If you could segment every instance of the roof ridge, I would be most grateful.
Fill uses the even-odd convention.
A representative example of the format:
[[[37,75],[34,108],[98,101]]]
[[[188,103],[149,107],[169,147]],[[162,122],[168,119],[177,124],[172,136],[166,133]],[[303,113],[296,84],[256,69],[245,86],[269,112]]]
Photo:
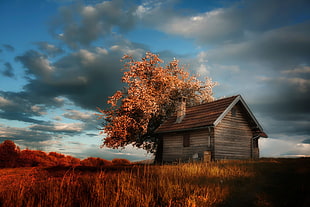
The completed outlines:
[[[238,95],[230,96],[231,97],[226,97],[214,100],[214,101],[202,103],[200,104],[188,107],[186,108],[189,109],[195,107],[196,107],[212,103],[219,101],[221,101],[227,99],[234,98],[232,97],[237,98],[238,96],[242,97],[241,96],[239,93]]]
[[[235,95],[237,96],[231,96],[226,98],[222,98],[214,101],[205,103],[190,107],[187,107],[187,111],[185,116],[181,123],[175,123],[175,114],[170,117],[163,123],[158,127],[156,131],[159,132],[159,131],[182,130],[189,127],[191,128],[194,127],[201,127],[202,125],[206,126],[210,126],[214,124],[214,123],[223,113],[234,101],[238,99],[239,100],[241,96],[239,95]],[[201,110],[205,112],[201,115]]]

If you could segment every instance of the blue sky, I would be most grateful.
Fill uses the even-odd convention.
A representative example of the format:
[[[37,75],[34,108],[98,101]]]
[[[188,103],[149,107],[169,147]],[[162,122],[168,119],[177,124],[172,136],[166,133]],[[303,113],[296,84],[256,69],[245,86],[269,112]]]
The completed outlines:
[[[260,139],[261,155],[265,157],[283,157],[310,156],[310,111],[308,106],[310,99],[310,2],[299,0],[206,1],[164,0],[127,1],[117,0],[109,1],[87,0],[83,1],[65,0],[26,1],[22,0],[1,0],[0,6],[0,141],[11,139],[23,148],[27,148],[59,152],[83,158],[93,156],[109,159],[120,157],[132,160],[141,160],[150,157],[144,151],[129,147],[124,150],[99,149],[103,136],[99,134],[100,120],[95,119],[96,107],[106,108],[106,98],[122,87],[120,81],[122,65],[119,60],[125,54],[130,54],[137,58],[149,51],[156,53],[167,62],[175,57],[182,63],[188,65],[191,73],[210,77],[220,84],[214,90],[216,98],[241,94],[269,136],[269,139]]]

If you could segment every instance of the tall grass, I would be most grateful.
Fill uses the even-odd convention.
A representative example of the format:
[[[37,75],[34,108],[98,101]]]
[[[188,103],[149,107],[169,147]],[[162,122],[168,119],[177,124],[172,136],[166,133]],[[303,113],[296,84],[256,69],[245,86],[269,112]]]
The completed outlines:
[[[30,169],[23,175],[16,176],[15,181],[8,186],[4,187],[0,184],[0,206],[10,207],[51,206],[100,206],[114,207],[125,206],[193,206],[281,206],[281,203],[269,195],[270,191],[266,190],[269,184],[264,182],[270,181],[273,188],[280,191],[273,184],[272,172],[281,174],[283,169],[288,169],[286,165],[267,161],[256,162],[250,161],[223,161],[215,163],[195,163],[174,165],[152,166],[148,165],[107,168],[96,171],[77,169],[39,169],[41,168]],[[302,193],[306,194],[310,192],[308,187],[304,186],[299,189],[297,184],[298,190]],[[306,171],[299,171],[301,176],[309,175],[310,170],[306,168],[301,168]],[[4,177],[7,172],[4,169],[0,171],[0,176]],[[299,200],[296,206],[305,201]],[[281,193],[275,197],[282,197]],[[288,174],[284,172],[283,176]],[[305,163],[309,164],[309,160]]]

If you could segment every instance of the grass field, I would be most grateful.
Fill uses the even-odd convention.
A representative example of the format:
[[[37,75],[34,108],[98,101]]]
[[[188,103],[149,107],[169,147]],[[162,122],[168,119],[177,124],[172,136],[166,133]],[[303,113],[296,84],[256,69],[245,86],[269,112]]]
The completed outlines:
[[[79,206],[83,207],[92,206],[135,206],[248,206],[295,206],[306,207],[310,206],[310,159],[305,158],[297,159],[262,159],[258,161],[224,161],[208,163],[193,163],[173,165],[140,165],[112,166],[100,169],[87,167],[68,168],[64,167],[42,168],[18,168],[0,169],[0,206],[11,207],[48,206]]]

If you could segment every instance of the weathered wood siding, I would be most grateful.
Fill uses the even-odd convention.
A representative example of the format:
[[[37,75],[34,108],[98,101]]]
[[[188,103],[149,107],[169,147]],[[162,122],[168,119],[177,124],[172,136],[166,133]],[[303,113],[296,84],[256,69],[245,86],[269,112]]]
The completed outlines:
[[[249,125],[247,120],[240,105],[236,104],[233,109],[229,112],[215,128],[214,134],[215,138],[214,149],[214,156],[213,154],[215,160],[226,159],[252,159],[252,132]]]
[[[259,152],[259,148],[253,148],[253,154],[252,158],[255,159],[259,159],[259,155],[260,157]]]
[[[182,132],[176,133],[169,133],[164,135],[163,138],[163,160],[164,162],[168,162],[180,160],[185,161],[191,160],[193,155],[198,152],[199,157],[202,158],[203,156],[203,152],[208,150],[212,150],[212,148],[214,141],[212,134],[212,130],[210,134],[208,129],[202,129],[202,130]],[[189,147],[183,147],[183,134],[186,134],[185,133],[190,135],[190,143]]]
[[[255,159],[259,159],[259,155],[260,157],[259,152],[258,139],[252,140],[253,143],[252,144],[252,158]]]

